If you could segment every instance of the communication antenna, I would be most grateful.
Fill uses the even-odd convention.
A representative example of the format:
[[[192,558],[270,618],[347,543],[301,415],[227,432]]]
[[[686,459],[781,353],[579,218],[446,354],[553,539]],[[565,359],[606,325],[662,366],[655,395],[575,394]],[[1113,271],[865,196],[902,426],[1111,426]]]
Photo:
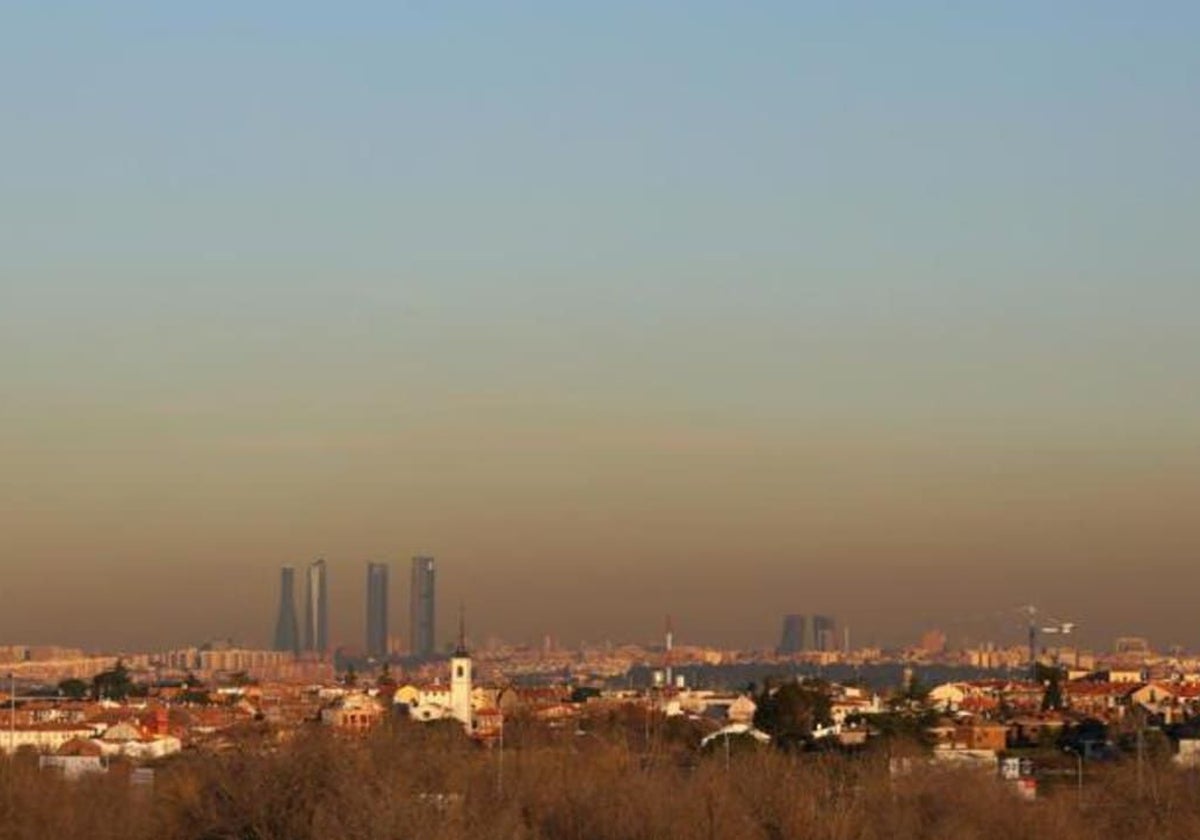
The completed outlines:
[[[666,616],[665,629],[665,680],[666,686],[669,690],[673,685],[672,653],[673,649],[673,625],[672,618],[669,614]]]
[[[467,651],[465,640],[465,608],[464,603],[460,600],[459,611],[459,618],[458,641],[456,651],[456,655],[461,656],[465,656]]]

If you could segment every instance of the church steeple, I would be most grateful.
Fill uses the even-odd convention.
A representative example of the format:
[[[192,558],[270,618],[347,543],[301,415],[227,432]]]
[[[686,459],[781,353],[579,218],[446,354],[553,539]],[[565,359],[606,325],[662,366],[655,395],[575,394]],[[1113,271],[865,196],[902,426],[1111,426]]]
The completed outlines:
[[[465,610],[460,602],[459,635],[457,646],[451,660],[451,689],[450,704],[452,716],[462,722],[468,733],[473,732],[472,695],[473,691],[472,680],[472,663],[466,647],[465,624]]]
[[[465,627],[465,606],[460,601],[459,618],[459,627],[457,644],[454,653],[454,657],[468,657],[469,653],[466,646]]]

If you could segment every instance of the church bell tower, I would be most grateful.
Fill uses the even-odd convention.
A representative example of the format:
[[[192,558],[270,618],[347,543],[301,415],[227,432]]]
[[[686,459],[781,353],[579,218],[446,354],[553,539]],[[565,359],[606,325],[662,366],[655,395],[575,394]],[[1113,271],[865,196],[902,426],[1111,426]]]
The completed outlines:
[[[450,703],[452,716],[461,722],[470,734],[473,727],[471,702],[472,688],[472,662],[465,643],[465,622],[463,610],[460,608],[459,636],[457,646],[451,659]]]

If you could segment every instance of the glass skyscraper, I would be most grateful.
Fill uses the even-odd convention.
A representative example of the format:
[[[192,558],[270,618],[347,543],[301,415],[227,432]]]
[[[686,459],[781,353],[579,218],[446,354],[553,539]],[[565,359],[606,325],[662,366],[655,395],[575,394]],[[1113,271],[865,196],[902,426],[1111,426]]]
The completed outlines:
[[[328,652],[328,600],[326,566],[324,558],[320,558],[308,566],[306,578],[306,595],[305,599],[303,645],[305,651],[318,653],[323,656]]]
[[[804,648],[805,639],[804,616],[800,614],[790,614],[784,615],[780,642],[776,651],[781,654],[791,654],[801,652]]]
[[[780,642],[776,651],[781,654],[820,651],[832,651],[837,648],[836,625],[834,618],[824,615],[789,614],[784,616]]]
[[[419,555],[412,558],[410,589],[410,650],[412,655],[419,658],[429,658],[435,654],[435,562],[433,557]]]
[[[281,570],[281,577],[280,600],[274,636],[274,649],[278,651],[287,651],[295,654],[299,652],[300,644],[298,625],[295,608],[294,585],[295,568],[291,566],[284,566]]]
[[[832,617],[823,615],[813,615],[812,620],[812,632],[810,638],[810,649],[818,651],[832,651],[837,649],[836,630],[836,623]]]
[[[366,647],[368,656],[380,660],[385,659],[388,654],[388,566],[384,563],[370,562],[367,569],[367,584]]]

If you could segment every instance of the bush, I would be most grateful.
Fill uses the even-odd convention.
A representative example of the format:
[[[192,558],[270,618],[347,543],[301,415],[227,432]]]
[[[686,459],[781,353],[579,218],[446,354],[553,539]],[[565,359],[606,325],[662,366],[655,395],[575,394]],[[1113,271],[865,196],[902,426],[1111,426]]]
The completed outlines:
[[[1085,806],[1081,811],[1072,779],[1047,788],[1039,802],[1023,803],[991,773],[965,770],[935,770],[916,762],[913,772],[893,778],[882,753],[851,756],[758,749],[692,753],[688,763],[669,760],[678,746],[663,740],[637,747],[618,730],[527,739],[501,750],[473,744],[454,728],[399,723],[364,738],[341,739],[314,725],[281,745],[269,740],[216,755],[186,753],[158,766],[154,790],[133,788],[120,772],[71,783],[22,761],[0,759],[0,838],[151,838],[269,840],[428,838],[438,840],[584,839],[647,840],[651,838],[871,840],[1014,837],[1065,840],[1113,836],[1162,840],[1200,836],[1200,799],[1195,794],[1197,779],[1173,767],[1147,762],[1139,776],[1132,764],[1087,766]]]

